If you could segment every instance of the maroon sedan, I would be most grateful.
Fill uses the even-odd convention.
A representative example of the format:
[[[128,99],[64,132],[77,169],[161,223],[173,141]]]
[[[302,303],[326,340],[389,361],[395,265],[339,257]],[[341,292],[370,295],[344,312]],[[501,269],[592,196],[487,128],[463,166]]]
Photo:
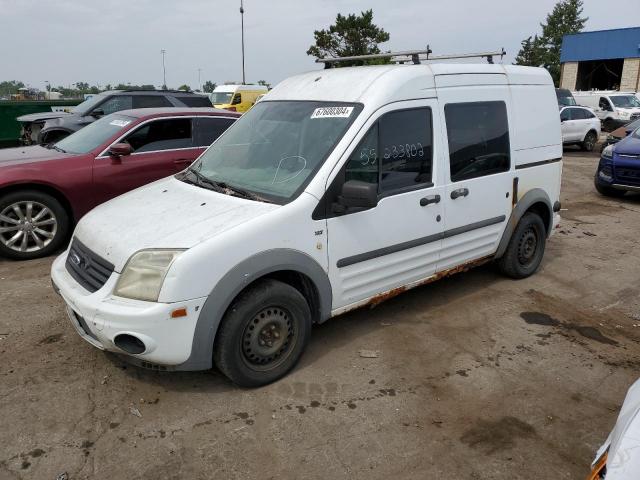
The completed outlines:
[[[48,255],[61,247],[67,240],[72,225],[93,207],[125,192],[180,171],[190,164],[223,132],[238,118],[239,114],[211,108],[161,108],[123,111],[106,116],[53,145],[23,147],[0,150],[0,255],[14,259],[30,259]]]

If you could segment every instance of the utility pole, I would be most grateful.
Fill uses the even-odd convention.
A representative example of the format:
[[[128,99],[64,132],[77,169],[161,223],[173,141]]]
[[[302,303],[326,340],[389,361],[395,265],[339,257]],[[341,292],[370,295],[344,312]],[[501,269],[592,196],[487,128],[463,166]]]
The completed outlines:
[[[165,58],[166,51],[165,49],[161,49],[162,58],[163,74],[163,89],[165,89],[167,88],[166,81],[166,77]]]
[[[240,0],[241,6],[240,4],[241,22],[241,27],[242,49],[242,84],[245,84],[245,67],[244,46],[244,24],[243,17],[244,15],[243,0]]]
[[[198,87],[199,91],[202,91],[201,74],[201,68],[198,68]]]

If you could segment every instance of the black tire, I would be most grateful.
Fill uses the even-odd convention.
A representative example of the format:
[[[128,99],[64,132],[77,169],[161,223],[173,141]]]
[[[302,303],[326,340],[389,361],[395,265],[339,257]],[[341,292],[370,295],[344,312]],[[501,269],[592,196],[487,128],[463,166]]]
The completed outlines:
[[[310,338],[312,324],[309,306],[302,294],[297,290],[289,285],[273,279],[265,279],[241,292],[228,309],[219,327],[214,345],[214,362],[219,370],[238,386],[251,388],[266,385],[283,377],[295,366],[302,354]]]
[[[598,140],[596,132],[591,131],[586,134],[586,135],[581,145],[581,147],[584,151],[591,152],[593,151]]]
[[[626,192],[625,190],[621,190],[606,186],[599,183],[596,178],[594,181],[594,185],[598,193],[602,195],[607,197],[618,198],[625,196]]]
[[[606,132],[610,132],[614,130],[615,130],[615,124],[613,120],[609,118],[606,118],[602,123],[602,127]]]
[[[0,220],[0,255],[10,259],[19,260],[33,259],[47,256],[59,250],[67,242],[70,226],[70,220],[67,213],[58,200],[48,194],[35,190],[22,190],[8,193],[0,196]],[[32,217],[34,221],[44,206],[50,211],[40,219],[41,225],[36,225],[36,222],[29,222],[29,228],[34,232],[22,231],[23,223],[12,207],[17,204],[27,204],[32,203]],[[17,241],[10,245],[11,239],[21,231],[23,235],[19,236],[20,246],[16,245]],[[22,239],[27,236],[27,248],[21,252]],[[41,247],[37,242],[36,237],[43,243]],[[43,224],[53,219],[55,223]],[[45,233],[52,236],[48,238]]]
[[[514,279],[520,279],[528,277],[537,271],[543,258],[546,244],[546,229],[543,221],[538,214],[531,212],[527,212],[521,219],[515,229],[504,254],[498,261],[498,265],[502,273]]]

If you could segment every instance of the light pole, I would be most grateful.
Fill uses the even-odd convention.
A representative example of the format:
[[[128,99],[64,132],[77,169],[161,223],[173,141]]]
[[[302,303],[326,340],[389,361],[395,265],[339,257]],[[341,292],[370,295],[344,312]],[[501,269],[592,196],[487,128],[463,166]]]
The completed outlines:
[[[163,76],[163,89],[165,89],[167,88],[166,81],[166,77],[165,58],[166,51],[165,49],[161,49],[162,58]]]
[[[241,21],[241,27],[242,49],[242,84],[245,84],[245,68],[244,47],[244,29],[243,14],[244,16],[243,0],[240,0],[241,6],[240,5]]]
[[[201,76],[201,68],[198,68],[198,87],[199,91],[202,91]]]

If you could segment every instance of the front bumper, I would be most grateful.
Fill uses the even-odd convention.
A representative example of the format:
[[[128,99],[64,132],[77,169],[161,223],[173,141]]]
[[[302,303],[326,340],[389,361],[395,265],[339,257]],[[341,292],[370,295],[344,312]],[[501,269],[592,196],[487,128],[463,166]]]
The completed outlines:
[[[64,300],[71,323],[82,338],[96,348],[134,357],[138,363],[143,362],[155,365],[178,366],[190,358],[195,328],[199,314],[207,297],[198,298],[176,303],[159,303],[134,300],[116,297],[111,294],[119,275],[114,272],[104,286],[94,293],[85,290],[67,271],[65,265],[67,255],[66,251],[54,261],[51,272],[51,277],[55,290]],[[141,341],[145,347],[142,353],[136,354],[129,353],[116,345],[116,336],[129,335]],[[188,315],[177,318],[171,318],[172,312],[185,307]]]

